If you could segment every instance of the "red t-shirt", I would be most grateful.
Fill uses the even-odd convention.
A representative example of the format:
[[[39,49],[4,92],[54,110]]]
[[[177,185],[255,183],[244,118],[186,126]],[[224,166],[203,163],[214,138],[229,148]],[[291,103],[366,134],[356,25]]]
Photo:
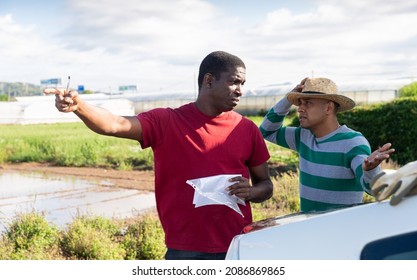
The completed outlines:
[[[209,205],[195,208],[193,204],[194,189],[186,183],[187,180],[210,176],[226,174],[240,174],[249,179],[248,166],[257,166],[269,160],[269,154],[264,140],[257,126],[251,121],[232,111],[226,112],[220,116],[214,117],[208,117],[198,110],[193,102],[176,109],[164,108],[155,109],[142,113],[137,116],[141,123],[143,138],[141,142],[142,148],[152,147],[154,153],[155,191],[157,209],[165,234],[167,248],[213,253],[218,252],[226,252],[233,237],[241,232],[242,228],[253,221],[249,202],[245,206],[239,205],[244,217],[225,205]]]

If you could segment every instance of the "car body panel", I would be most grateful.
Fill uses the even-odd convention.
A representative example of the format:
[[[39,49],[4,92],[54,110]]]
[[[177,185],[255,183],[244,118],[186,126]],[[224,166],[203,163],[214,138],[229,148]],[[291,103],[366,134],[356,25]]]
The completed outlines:
[[[278,217],[275,221],[269,220],[262,221],[267,226],[256,231],[257,223],[253,223],[254,230],[247,233],[236,236],[233,240],[229,248],[226,259],[248,259],[252,260],[259,259],[268,260],[266,259],[309,260],[315,259],[322,260],[338,260],[360,259],[361,252],[367,244],[376,240],[407,233],[417,231],[417,196],[412,196],[404,199],[399,205],[391,206],[388,201],[377,202],[359,205],[327,212],[312,214],[291,215],[283,218]]]

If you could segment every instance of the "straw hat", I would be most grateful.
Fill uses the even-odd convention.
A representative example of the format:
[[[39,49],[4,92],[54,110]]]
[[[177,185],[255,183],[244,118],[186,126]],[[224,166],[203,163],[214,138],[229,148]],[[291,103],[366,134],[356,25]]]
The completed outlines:
[[[351,99],[345,96],[341,95],[337,93],[337,87],[335,83],[329,79],[325,78],[308,78],[305,82],[302,92],[291,92],[287,94],[287,98],[293,105],[300,106],[300,98],[315,98],[331,100],[339,105],[338,112],[340,112],[352,109],[355,105],[355,102]]]

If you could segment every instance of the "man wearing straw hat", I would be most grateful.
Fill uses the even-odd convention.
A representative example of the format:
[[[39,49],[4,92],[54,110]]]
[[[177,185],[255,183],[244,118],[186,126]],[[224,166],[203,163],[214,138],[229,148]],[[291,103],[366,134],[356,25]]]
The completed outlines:
[[[372,178],[381,171],[379,164],[390,156],[395,149],[391,149],[391,144],[387,143],[372,153],[367,139],[359,132],[353,130],[344,125],[340,125],[337,118],[337,113],[351,109],[355,106],[355,102],[349,98],[338,93],[336,84],[328,78],[305,78],[289,93],[269,110],[261,124],[260,129],[265,139],[281,146],[297,151],[299,155],[300,187],[300,206],[302,212],[326,209],[339,206],[361,203],[363,199],[364,191],[371,193],[369,184]],[[287,127],[283,126],[284,119],[292,105],[296,105],[300,123],[300,127]]]

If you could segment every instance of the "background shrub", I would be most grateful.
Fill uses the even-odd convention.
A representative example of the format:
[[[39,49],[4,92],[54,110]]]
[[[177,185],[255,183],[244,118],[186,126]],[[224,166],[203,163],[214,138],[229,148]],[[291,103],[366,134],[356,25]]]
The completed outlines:
[[[62,245],[65,255],[70,259],[93,260],[119,260],[124,259],[125,252],[123,247],[117,242],[117,238],[120,234],[120,231],[117,225],[108,219],[100,217],[91,217],[83,216],[81,217],[77,217],[70,225],[63,238]]]
[[[1,247],[0,255],[3,255],[2,258],[15,259],[55,259],[59,258],[59,232],[57,228],[49,224],[44,217],[36,213],[21,214],[17,219],[13,221],[6,233],[3,237]]]
[[[128,226],[123,242],[125,250],[127,251],[126,258],[129,259],[154,260],[163,260],[167,249],[164,242],[164,233],[158,217],[155,213],[147,213],[142,216],[139,222],[137,222]]]
[[[400,98],[388,103],[383,103],[365,107],[359,107],[351,111],[344,112],[340,114],[339,121],[348,125],[352,129],[362,132],[370,143],[373,151],[385,143],[390,142],[396,150],[391,156],[392,159],[401,165],[417,160],[417,141],[415,141],[417,134],[417,97],[411,97],[409,98]]]
[[[64,230],[59,230],[54,226],[49,225],[44,217],[36,213],[22,214],[15,219],[0,237],[0,260],[121,260],[125,259],[130,260],[140,259],[145,260],[160,260],[164,259],[166,248],[164,241],[164,234],[156,212],[152,211],[129,219],[110,219],[92,216],[77,216]]]
[[[399,96],[400,98],[405,97],[417,97],[417,82],[415,82],[400,88],[399,92]]]

